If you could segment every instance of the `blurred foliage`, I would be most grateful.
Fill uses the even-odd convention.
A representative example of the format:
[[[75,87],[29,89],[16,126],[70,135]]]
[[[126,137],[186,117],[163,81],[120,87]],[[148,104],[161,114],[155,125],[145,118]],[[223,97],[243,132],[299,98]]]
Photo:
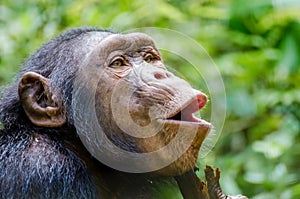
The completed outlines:
[[[178,0],[163,1],[159,0],[146,1],[142,0],[101,1],[91,0],[80,1],[66,0],[62,1],[56,0],[2,0],[0,7],[0,84],[7,84],[12,78],[24,59],[44,42],[67,28],[77,26],[94,26],[106,28],[112,28],[120,31],[144,26],[164,27],[176,30],[186,34],[193,38],[205,48],[219,67],[226,87],[227,103],[227,117],[223,132],[213,152],[198,162],[201,169],[208,163],[221,168],[222,172],[221,182],[225,193],[235,194],[242,193],[253,199],[272,199],[276,198],[293,199],[300,198],[300,45],[300,4],[298,0],[254,0],[250,1],[236,0],[188,0],[184,1]],[[159,188],[166,198],[181,198],[169,185],[165,189]],[[192,72],[182,66],[178,69],[194,85],[200,84],[191,76]],[[169,63],[179,66],[179,60],[170,58]]]

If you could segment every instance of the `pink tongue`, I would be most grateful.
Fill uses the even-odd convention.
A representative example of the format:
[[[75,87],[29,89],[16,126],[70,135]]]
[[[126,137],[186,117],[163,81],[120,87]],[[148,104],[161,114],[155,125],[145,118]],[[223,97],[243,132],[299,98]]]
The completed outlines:
[[[207,101],[207,98],[205,94],[199,93],[195,98],[193,102],[181,111],[181,119],[185,121],[189,121],[198,122],[201,120],[195,117],[194,117],[193,113],[199,110],[204,107]]]

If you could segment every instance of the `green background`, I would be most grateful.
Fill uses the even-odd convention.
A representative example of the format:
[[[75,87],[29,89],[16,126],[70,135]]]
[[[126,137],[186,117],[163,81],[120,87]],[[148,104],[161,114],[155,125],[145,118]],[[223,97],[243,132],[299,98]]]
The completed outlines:
[[[202,170],[206,164],[221,168],[221,182],[224,192],[232,195],[241,193],[253,199],[300,198],[300,44],[300,3],[296,0],[253,0],[249,1],[239,0],[189,0],[185,1],[177,0],[166,1],[162,0],[123,0],[119,1],[67,0],[62,1],[56,0],[25,1],[21,0],[2,0],[0,6],[0,85],[4,85],[10,82],[24,60],[28,56],[43,43],[67,28],[81,26],[92,26],[106,28],[112,28],[119,31],[149,26],[167,28],[179,31],[194,39],[202,45],[213,59],[222,75],[226,89],[227,105],[227,117],[223,132],[212,153],[203,159],[199,159],[199,166]],[[198,78],[193,78],[193,71],[187,67],[183,67],[186,62],[170,57],[167,62],[173,65],[192,85],[199,86]],[[166,198],[181,198],[170,184],[156,186]],[[201,171],[199,175],[204,176]]]

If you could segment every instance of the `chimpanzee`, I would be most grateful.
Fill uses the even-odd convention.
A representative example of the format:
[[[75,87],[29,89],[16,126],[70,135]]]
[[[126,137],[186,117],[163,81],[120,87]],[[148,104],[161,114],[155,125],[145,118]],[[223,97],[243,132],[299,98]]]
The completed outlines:
[[[0,198],[101,198],[152,198],[151,191],[147,188],[156,178],[171,179],[194,168],[200,146],[211,129],[211,124],[195,117],[193,113],[199,110],[206,104],[207,98],[203,93],[191,88],[188,83],[168,71],[163,63],[161,56],[152,39],[144,33],[133,33],[123,34],[108,30],[86,27],[72,29],[67,31],[43,45],[26,60],[15,80],[2,91],[0,102],[0,121],[2,125],[0,133]],[[146,154],[154,155],[149,158]]]

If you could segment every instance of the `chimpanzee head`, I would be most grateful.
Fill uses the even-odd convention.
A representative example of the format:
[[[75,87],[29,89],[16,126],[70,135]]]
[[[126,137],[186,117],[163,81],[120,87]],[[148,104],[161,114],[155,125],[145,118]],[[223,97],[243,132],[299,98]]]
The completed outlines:
[[[179,175],[193,168],[196,162],[200,146],[211,128],[210,124],[201,119],[195,117],[193,113],[201,109],[207,102],[207,96],[201,92],[192,88],[187,82],[168,71],[163,62],[162,58],[150,36],[140,33],[119,34],[115,32],[89,28],[84,29],[73,29],[52,40],[44,45],[26,61],[16,82],[6,91],[2,100],[6,100],[10,102],[1,105],[1,121],[7,128],[17,124],[30,125],[34,128],[41,128],[46,130],[74,127],[82,142],[89,152],[97,159],[105,164],[118,169],[118,164],[122,164],[125,171],[139,172],[154,171],[159,174],[166,175]],[[14,104],[15,111],[9,104]]]

